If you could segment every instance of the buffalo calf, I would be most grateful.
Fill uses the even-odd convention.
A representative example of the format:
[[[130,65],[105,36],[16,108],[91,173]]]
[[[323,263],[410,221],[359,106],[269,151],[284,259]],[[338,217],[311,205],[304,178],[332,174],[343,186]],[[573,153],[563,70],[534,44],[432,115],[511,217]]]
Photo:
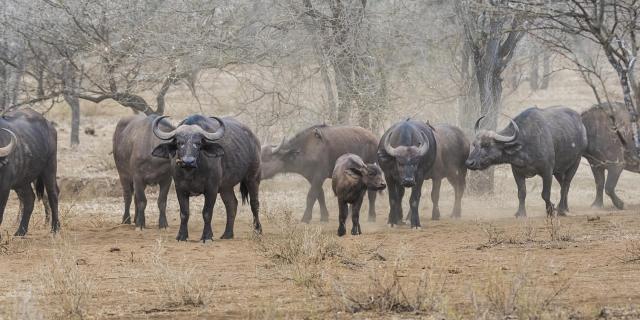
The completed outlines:
[[[332,176],[332,187],[334,194],[338,197],[339,213],[339,222],[338,235],[343,236],[346,232],[346,227],[345,225],[348,213],[348,207],[350,204],[352,217],[352,225],[351,235],[357,235],[362,234],[359,222],[359,213],[366,190],[375,191],[383,190],[386,186],[384,182],[382,171],[377,164],[365,164],[361,158],[357,155],[348,153],[339,157],[336,161]]]

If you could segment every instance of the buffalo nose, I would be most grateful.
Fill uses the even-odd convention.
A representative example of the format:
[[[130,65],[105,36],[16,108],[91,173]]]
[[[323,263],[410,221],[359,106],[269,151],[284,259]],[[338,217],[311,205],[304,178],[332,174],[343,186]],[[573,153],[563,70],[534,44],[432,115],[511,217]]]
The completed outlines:
[[[415,186],[415,182],[414,179],[409,178],[405,178],[404,180],[403,178],[402,185],[405,187],[411,187]]]
[[[196,158],[194,157],[184,157],[181,159],[181,163],[183,167],[195,167],[196,165]]]
[[[474,167],[476,163],[475,160],[468,159],[465,163],[467,167]]]

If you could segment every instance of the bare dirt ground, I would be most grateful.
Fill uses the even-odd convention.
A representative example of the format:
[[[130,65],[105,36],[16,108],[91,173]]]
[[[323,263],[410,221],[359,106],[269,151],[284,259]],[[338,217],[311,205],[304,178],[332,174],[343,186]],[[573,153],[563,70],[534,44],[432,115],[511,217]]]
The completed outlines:
[[[507,167],[497,169],[495,195],[490,197],[465,196],[462,219],[449,219],[453,198],[450,186],[445,183],[441,199],[442,221],[431,221],[430,183],[424,187],[420,211],[423,229],[389,228],[385,225],[388,208],[386,193],[379,195],[377,222],[362,224],[364,235],[337,238],[337,206],[327,181],[325,187],[330,213],[330,223],[320,223],[317,207],[311,225],[299,224],[308,186],[299,176],[283,176],[262,183],[261,198],[264,235],[257,237],[251,232],[251,216],[248,206],[240,206],[233,240],[218,240],[204,244],[197,242],[202,231],[201,199],[194,200],[190,229],[191,241],[179,243],[174,240],[179,223],[178,208],[174,193],[169,195],[169,230],[158,230],[155,188],[150,193],[147,209],[148,228],[142,231],[121,224],[122,204],[111,154],[111,137],[118,115],[94,114],[82,126],[95,128],[96,136],[82,134],[82,144],[74,150],[67,147],[68,129],[61,115],[59,131],[62,232],[52,236],[44,222],[42,206],[38,205],[26,238],[12,238],[16,225],[17,201],[12,195],[0,231],[0,319],[27,318],[155,318],[350,319],[422,318],[429,319],[640,319],[640,195],[636,192],[640,176],[625,172],[618,186],[619,196],[626,201],[627,209],[615,211],[607,198],[605,210],[590,209],[594,196],[594,184],[586,161],[580,168],[570,193],[570,218],[546,219],[539,178],[528,180],[528,219],[514,219],[517,202],[515,184]],[[223,206],[219,201],[214,212],[214,234],[221,236],[224,223]],[[544,97],[526,97],[521,100],[546,101]],[[553,186],[553,200],[558,201],[558,185]]]

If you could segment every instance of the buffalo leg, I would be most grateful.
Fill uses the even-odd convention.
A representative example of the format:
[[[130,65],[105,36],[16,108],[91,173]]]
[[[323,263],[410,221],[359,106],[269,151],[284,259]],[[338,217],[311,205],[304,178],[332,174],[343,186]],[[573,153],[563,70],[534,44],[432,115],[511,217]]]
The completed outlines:
[[[256,179],[256,180],[247,182],[247,189],[248,187],[250,205],[253,216],[253,223],[254,231],[258,234],[262,234],[262,229],[259,217],[259,210],[260,206],[259,195],[259,189],[260,181]]]
[[[234,235],[234,224],[238,205],[238,201],[233,190],[225,191],[221,192],[221,198],[225,206],[226,210],[226,223],[225,230],[220,239],[233,239]]]
[[[402,201],[404,197],[405,193],[405,189],[401,184],[397,184],[398,201],[396,203],[397,207],[395,219],[396,219],[396,224],[404,224],[403,215]],[[410,215],[408,213],[407,217],[408,219]]]
[[[388,177],[387,180],[388,189],[388,193],[390,208],[388,220],[388,224],[392,226],[402,223],[402,200],[404,193],[404,188],[394,179]]]
[[[212,219],[214,206],[217,198],[218,190],[213,190],[215,191],[205,192],[205,198],[202,213],[204,224],[201,240],[204,244],[208,240],[214,241],[213,240]],[[233,239],[233,222],[235,218],[235,209],[237,209],[237,199],[236,202],[236,208],[231,208],[233,217],[230,224],[229,210],[227,210],[227,223],[225,231],[221,238],[222,239]],[[235,194],[233,194],[233,198],[235,199]],[[229,226],[232,229],[228,230]]]
[[[134,183],[135,210],[135,216],[134,218],[135,222],[135,226],[141,228],[139,229],[144,229],[146,225],[145,212],[146,207],[147,203],[147,199],[145,193],[146,186],[143,182],[139,180],[135,180]]]
[[[362,193],[356,201],[351,207],[352,207],[352,212],[351,210],[352,218],[352,227],[351,234],[354,235],[358,235],[362,234],[359,219],[360,212],[364,197],[364,193]]]
[[[563,177],[563,180],[561,184],[561,197],[559,209],[559,215],[566,216],[566,214],[569,210],[568,201],[568,195],[570,187],[572,180],[576,173],[580,163],[580,160],[577,160],[573,166],[566,171]]]
[[[59,190],[56,178],[57,166],[56,158],[54,157],[50,162],[50,166],[44,171],[46,172],[42,178],[44,185],[45,190],[51,211],[51,232],[57,232],[60,227],[58,207],[58,202]]]
[[[525,202],[527,194],[526,184],[526,180],[525,176],[520,175],[513,172],[514,178],[517,186],[518,192],[518,201],[519,199],[518,209],[515,215],[517,217],[526,217],[526,213]]]
[[[603,194],[605,183],[605,170],[604,166],[599,165],[597,166],[591,165],[591,169],[593,174],[596,186],[596,196],[594,201],[590,207],[597,208],[603,208]]]
[[[321,182],[318,192],[318,198],[317,198],[320,209],[321,215],[320,221],[323,222],[328,222],[329,220],[329,215],[325,200],[325,197],[324,190]]]
[[[553,176],[553,175],[550,169],[549,172],[544,173],[542,176],[543,181],[543,185],[541,195],[542,199],[544,200],[547,214],[549,216],[553,215],[553,214],[555,210],[554,205],[551,201],[550,199]]]
[[[305,223],[309,223],[312,219],[312,215],[313,207],[318,197],[318,193],[322,186],[322,181],[313,180],[311,183],[311,186],[308,192],[307,196],[305,212],[304,213],[301,221]]]
[[[0,189],[0,224],[1,224],[3,220],[3,216],[7,201],[8,201],[9,193],[10,193],[10,189]]]
[[[557,210],[557,214],[561,216],[565,216],[565,206],[564,199],[565,201],[564,193],[565,189],[564,184],[566,174],[564,172],[562,173],[554,174],[554,176],[561,187],[561,195],[560,200],[558,204]]]
[[[375,190],[368,190],[367,193],[368,198],[369,202],[368,215],[368,222],[375,222],[376,220],[375,203],[377,195]]]
[[[22,236],[26,235],[31,215],[34,207],[35,197],[32,189],[30,184],[27,185],[15,190],[19,194],[19,198],[23,201],[23,212],[20,224],[14,236]]]
[[[50,223],[51,215],[51,207],[48,200],[48,197],[45,192],[45,195],[43,195],[41,201],[42,201],[45,213],[45,224],[49,224]],[[59,188],[58,191],[59,193]]]
[[[421,195],[421,191],[424,180],[423,178],[418,178],[416,183],[412,190],[410,197],[410,211],[411,227],[416,229],[421,227],[419,215],[419,206]]]
[[[440,218],[439,202],[441,183],[441,179],[433,179],[432,182],[432,186],[431,197],[433,206],[432,211],[432,220],[439,220]]]
[[[610,166],[607,171],[607,177],[605,185],[605,193],[609,196],[613,203],[616,208],[622,210],[624,207],[624,203],[617,195],[615,191],[616,186],[619,178],[624,168],[620,166]]]
[[[157,201],[157,205],[159,210],[159,222],[158,224],[160,229],[164,228],[165,229],[168,227],[168,223],[166,213],[167,199],[171,183],[171,179],[170,178],[165,181],[160,182],[159,187],[159,192]]]
[[[16,217],[16,222],[18,223],[20,222],[23,215],[24,209],[24,201],[22,193],[16,192],[17,195],[19,200],[19,205],[18,214]]]
[[[453,210],[452,215],[453,218],[461,218],[461,205],[462,199],[466,186],[466,172],[465,174],[461,174],[452,179],[448,179],[452,185],[454,189],[454,193],[455,197]]]
[[[188,232],[189,210],[189,196],[183,192],[177,191],[177,198],[179,203],[180,211],[180,217],[181,219],[179,231],[176,240],[181,241],[186,241],[188,238]]]
[[[339,215],[339,221],[338,236],[344,236],[346,233],[346,221],[348,214],[348,203],[340,199],[338,199]]]
[[[133,182],[127,179],[120,178],[123,191],[124,207],[124,211],[122,220],[122,224],[131,224],[130,209],[131,204],[133,196]]]

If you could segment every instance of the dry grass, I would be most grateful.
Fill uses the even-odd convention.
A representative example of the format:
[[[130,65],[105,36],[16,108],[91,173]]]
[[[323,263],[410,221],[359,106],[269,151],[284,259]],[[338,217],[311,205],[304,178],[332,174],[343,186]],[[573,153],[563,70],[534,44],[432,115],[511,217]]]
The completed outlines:
[[[449,313],[446,304],[447,298],[444,290],[446,277],[436,277],[432,271],[424,271],[415,285],[415,280],[406,276],[404,258],[405,254],[401,253],[395,260],[391,268],[385,268],[382,274],[373,269],[364,283],[349,283],[344,279],[336,278],[333,283],[334,292],[333,296],[336,308],[340,311],[355,313],[368,311],[378,313],[412,313],[418,315],[427,315],[440,318]]]
[[[331,258],[339,256],[343,250],[342,246],[336,241],[336,237],[331,234],[323,233],[321,228],[305,225],[294,220],[290,211],[286,210],[276,215],[265,215],[267,222],[274,225],[279,230],[278,235],[267,235],[254,237],[258,253],[269,259],[278,266],[277,270],[287,279],[292,281],[298,285],[309,288],[322,286],[323,265]]]
[[[471,291],[471,300],[474,310],[474,319],[555,319],[562,318],[560,313],[562,309],[558,304],[559,298],[569,290],[569,279],[559,279],[551,286],[546,287],[536,282],[535,278],[525,269],[528,264],[526,256],[522,264],[513,274],[509,274],[504,270],[489,270],[487,278],[480,287]]]
[[[636,239],[632,240],[631,240],[626,243],[625,253],[623,257],[620,259],[625,263],[640,263],[640,240]]]
[[[567,242],[571,242],[575,240],[569,229],[561,223],[561,219],[554,215],[550,215],[552,216],[547,217],[545,221],[546,221],[547,229],[549,233],[549,239],[552,243]]]
[[[43,269],[40,277],[42,284],[42,298],[48,300],[48,305],[53,306],[57,309],[55,314],[57,318],[66,319],[72,318],[83,319],[87,317],[87,310],[90,300],[95,292],[95,287],[93,279],[90,272],[83,267],[86,263],[85,259],[78,258],[71,248],[74,246],[67,238],[61,237],[54,240],[54,250],[50,261],[43,264]]]
[[[174,262],[170,263],[164,258],[165,250],[162,240],[158,239],[152,253],[151,264],[151,274],[153,278],[156,292],[165,298],[169,307],[189,306],[194,307],[200,307],[205,306],[210,303],[214,292],[213,283],[203,283],[198,279],[206,279],[206,277],[201,277],[194,267],[189,267],[189,262],[185,260],[178,263]]]

